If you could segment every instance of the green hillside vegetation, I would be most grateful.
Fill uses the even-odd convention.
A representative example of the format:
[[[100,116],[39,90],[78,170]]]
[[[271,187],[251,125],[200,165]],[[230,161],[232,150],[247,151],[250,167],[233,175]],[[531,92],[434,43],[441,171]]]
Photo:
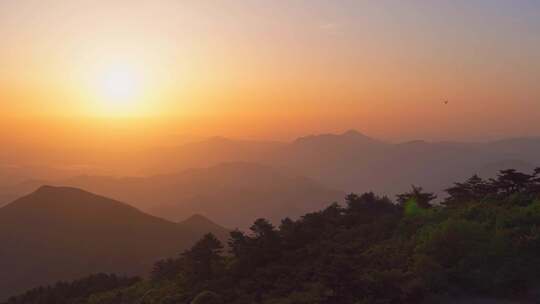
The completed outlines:
[[[17,298],[17,303],[86,303],[85,298],[95,293],[104,292],[113,289],[128,287],[140,281],[139,277],[125,277],[112,274],[101,274],[91,275],[81,279],[70,282],[61,281],[52,286],[40,287],[31,290],[22,295]]]
[[[298,220],[284,219],[277,229],[264,219],[256,220],[248,233],[237,231],[231,232],[227,251],[214,235],[207,234],[190,249],[173,258],[156,263],[150,277],[125,287],[119,286],[106,291],[99,291],[76,301],[66,292],[65,300],[48,301],[46,296],[52,289],[42,288],[8,300],[8,304],[27,303],[142,304],[246,304],[251,303],[274,304],[298,304],[423,303],[439,303],[446,298],[483,297],[518,300],[522,303],[532,297],[540,282],[537,275],[540,269],[540,168],[531,175],[510,170],[501,171],[497,179],[483,180],[476,175],[447,189],[448,196],[440,203],[434,204],[435,196],[415,186],[409,193],[399,195],[395,203],[388,198],[369,193],[347,196],[344,205],[333,204],[321,211],[307,214]]]

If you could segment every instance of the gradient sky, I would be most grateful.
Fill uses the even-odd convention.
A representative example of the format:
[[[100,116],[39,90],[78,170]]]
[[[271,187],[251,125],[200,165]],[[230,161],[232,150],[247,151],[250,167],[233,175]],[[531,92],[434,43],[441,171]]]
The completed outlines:
[[[465,0],[443,1],[199,1],[156,0],[150,1],[0,0],[0,103],[4,136],[40,138],[59,134],[75,125],[88,129],[103,130],[103,120],[136,131],[143,127],[173,134],[218,135],[248,138],[288,139],[307,133],[335,132],[353,128],[381,139],[402,140],[415,138],[469,140],[540,134],[540,1]],[[103,88],[110,74],[129,74],[136,87],[127,101],[117,102]],[[125,123],[127,117],[138,122]]]

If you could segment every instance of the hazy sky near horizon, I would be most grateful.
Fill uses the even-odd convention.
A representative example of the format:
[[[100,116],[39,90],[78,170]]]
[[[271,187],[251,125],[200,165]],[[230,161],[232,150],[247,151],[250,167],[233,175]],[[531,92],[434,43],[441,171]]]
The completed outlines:
[[[139,121],[124,127],[139,131],[142,125],[175,134],[220,135],[250,138],[288,139],[306,133],[333,132],[353,128],[376,137],[390,139],[409,139],[413,138],[473,140],[512,136],[540,135],[540,1],[465,0],[447,1],[188,1],[166,0],[142,1],[28,0],[0,0],[0,100],[2,123],[10,126],[11,136],[31,136],[29,120],[51,128],[41,129],[41,137],[81,122],[98,125],[106,118],[113,124],[123,124],[125,116]]]

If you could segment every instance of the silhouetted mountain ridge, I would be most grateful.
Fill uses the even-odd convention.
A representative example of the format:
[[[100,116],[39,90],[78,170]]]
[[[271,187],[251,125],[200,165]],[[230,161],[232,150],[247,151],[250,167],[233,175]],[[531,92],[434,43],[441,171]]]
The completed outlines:
[[[300,145],[341,144],[346,145],[383,145],[386,143],[365,135],[355,130],[349,130],[341,134],[327,134],[311,135],[298,138],[292,142],[293,144]]]
[[[206,168],[192,168],[173,174],[166,174],[143,177],[80,176],[60,181],[55,184],[80,188],[128,203],[148,213],[177,222],[193,214],[202,214],[230,228],[240,227],[245,228],[253,218],[264,217],[277,221],[286,215],[294,217],[319,208],[329,202],[341,199],[346,193],[326,187],[311,179],[286,173],[266,165],[246,162],[229,162]],[[28,190],[25,186],[17,191]]]
[[[216,229],[215,225],[205,226],[206,222],[200,222],[198,226],[179,225],[144,213],[129,205],[79,189],[67,187],[42,186],[34,192],[0,208],[0,268],[0,298],[34,286],[58,280],[66,280],[97,272],[113,272],[131,274],[145,273],[157,258],[173,255],[190,246],[205,233],[214,232],[218,235],[223,235],[223,228]]]

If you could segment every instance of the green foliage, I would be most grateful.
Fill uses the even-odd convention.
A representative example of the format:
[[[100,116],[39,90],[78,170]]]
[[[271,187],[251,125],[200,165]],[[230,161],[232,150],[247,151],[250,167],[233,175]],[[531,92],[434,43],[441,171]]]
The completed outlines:
[[[474,177],[463,183],[456,183],[444,205],[429,204],[435,196],[418,187],[399,197],[399,204],[394,204],[388,198],[369,193],[347,196],[345,206],[333,204],[321,211],[307,214],[298,220],[284,219],[278,229],[264,219],[256,220],[248,233],[233,231],[230,236],[228,257],[222,253],[223,245],[212,235],[207,235],[179,257],[157,262],[150,280],[134,282],[128,286],[113,286],[106,290],[90,290],[92,295],[73,301],[66,298],[62,303],[85,304],[173,304],[253,304],[308,304],[415,303],[460,295],[520,298],[540,283],[537,274],[540,270],[540,204],[538,188],[540,169],[533,175],[523,175],[507,170],[502,172],[498,180],[486,181]],[[49,291],[43,290],[37,294],[49,295]],[[9,302],[14,303],[50,303],[46,302]]]
[[[417,206],[421,208],[432,208],[431,202],[438,197],[434,193],[424,192],[422,187],[414,186],[413,184],[411,191],[409,192],[397,195],[397,202],[402,205],[413,200],[415,201]]]
[[[126,287],[134,284],[141,279],[137,278],[120,277],[113,274],[96,274],[71,282],[59,282],[52,286],[40,287],[29,291],[19,296],[10,298],[5,304],[55,304],[84,303],[86,298],[93,294]]]
[[[404,212],[405,216],[410,217],[417,217],[425,215],[427,212],[425,209],[420,207],[417,203],[417,202],[415,198],[410,198],[409,200],[404,203]]]

